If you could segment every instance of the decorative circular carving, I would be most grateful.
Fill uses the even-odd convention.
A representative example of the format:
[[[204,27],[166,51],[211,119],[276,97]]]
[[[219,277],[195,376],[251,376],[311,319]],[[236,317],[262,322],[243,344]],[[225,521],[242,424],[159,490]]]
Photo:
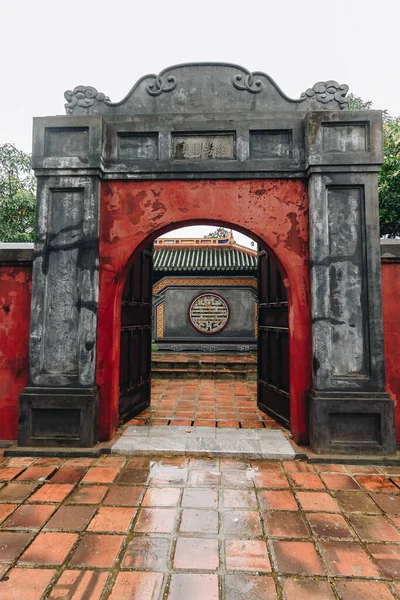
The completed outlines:
[[[215,293],[203,293],[195,298],[190,305],[189,310],[189,320],[194,329],[201,333],[208,334],[212,334],[220,332],[225,328],[229,320],[230,313],[228,304],[221,296]]]

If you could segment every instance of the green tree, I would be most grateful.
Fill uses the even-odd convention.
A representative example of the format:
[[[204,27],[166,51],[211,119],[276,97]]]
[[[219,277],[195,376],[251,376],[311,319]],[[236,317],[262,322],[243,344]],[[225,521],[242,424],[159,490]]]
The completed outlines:
[[[380,230],[381,236],[387,236],[391,238],[400,237],[400,117],[392,118],[386,110],[383,111],[383,153],[384,157],[382,166],[378,177],[379,187],[379,204]],[[372,108],[372,101],[364,101],[360,98],[349,93],[349,101],[348,108],[351,110],[368,110]]]
[[[31,156],[19,150],[13,144],[7,143],[0,146],[0,242],[23,242],[32,241],[34,236],[35,204],[35,178],[32,171]]]

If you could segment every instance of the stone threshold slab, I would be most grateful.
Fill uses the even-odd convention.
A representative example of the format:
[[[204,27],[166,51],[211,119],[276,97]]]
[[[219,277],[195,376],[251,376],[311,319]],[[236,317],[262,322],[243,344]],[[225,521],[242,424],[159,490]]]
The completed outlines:
[[[195,456],[204,456],[234,458],[283,460],[292,460],[299,457],[281,430],[255,429],[236,429],[230,428],[222,429],[207,427],[140,426],[142,427],[128,427],[116,443],[111,446],[111,454],[132,455],[151,455],[155,456],[169,454]]]

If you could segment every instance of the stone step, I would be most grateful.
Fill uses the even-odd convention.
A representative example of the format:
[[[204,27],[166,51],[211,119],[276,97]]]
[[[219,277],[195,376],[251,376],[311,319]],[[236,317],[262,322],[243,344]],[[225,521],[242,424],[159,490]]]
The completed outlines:
[[[253,355],[246,355],[242,357],[237,355],[207,355],[203,354],[195,355],[188,355],[180,354],[176,355],[157,354],[153,354],[152,359],[152,374],[154,378],[195,379],[201,377],[212,379],[243,380],[256,380],[257,372],[256,357]]]
[[[257,375],[256,371],[239,370],[232,371],[224,369],[194,369],[190,370],[185,368],[166,369],[158,367],[152,367],[152,379],[196,379],[200,378],[211,379],[217,379],[241,381],[254,381],[257,379]]]

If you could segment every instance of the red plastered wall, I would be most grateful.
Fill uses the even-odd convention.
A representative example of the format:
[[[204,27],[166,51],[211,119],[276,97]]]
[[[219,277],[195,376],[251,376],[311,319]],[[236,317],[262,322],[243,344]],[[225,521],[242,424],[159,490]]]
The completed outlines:
[[[32,266],[0,266],[0,440],[15,440],[18,436],[18,408],[19,396],[26,384],[27,379],[30,313]]]
[[[99,315],[97,345],[97,381],[100,391],[99,434],[101,440],[110,439],[116,430],[118,423],[120,312],[123,283],[136,250],[140,250],[157,237],[168,231],[183,226],[197,224],[219,224],[234,228],[253,237],[273,252],[283,268],[289,299],[291,414],[291,428],[295,440],[300,443],[307,441],[306,397],[311,384],[311,347],[310,294],[308,248],[308,198],[306,185],[301,180],[203,181],[118,181],[102,183],[101,215]]]
[[[384,334],[386,374],[386,385],[387,391],[394,401],[395,407],[396,438],[398,445],[400,442],[400,313],[400,259],[382,259],[382,283]]]

